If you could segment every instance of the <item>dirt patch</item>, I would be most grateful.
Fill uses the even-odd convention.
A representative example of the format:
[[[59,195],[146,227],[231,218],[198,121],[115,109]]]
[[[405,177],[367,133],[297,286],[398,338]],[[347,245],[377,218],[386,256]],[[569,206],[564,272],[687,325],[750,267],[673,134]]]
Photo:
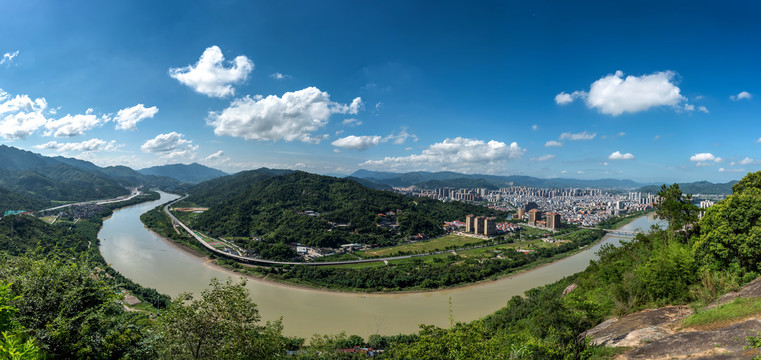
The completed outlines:
[[[693,312],[686,306],[670,306],[657,309],[651,309],[642,311],[617,319],[610,319],[600,324],[594,328],[580,335],[592,337],[592,343],[598,345],[635,347],[645,343],[655,341],[673,334],[672,325]]]
[[[124,298],[124,302],[130,306],[133,306],[137,304],[141,303],[141,302],[138,298],[131,294],[127,293]]]
[[[616,359],[681,359],[685,358],[696,359],[749,359],[758,354],[758,349],[746,350],[742,348],[747,345],[747,336],[756,335],[761,329],[761,319],[753,319],[734,324],[718,330],[680,332],[648,343],[626,354],[621,355]]]

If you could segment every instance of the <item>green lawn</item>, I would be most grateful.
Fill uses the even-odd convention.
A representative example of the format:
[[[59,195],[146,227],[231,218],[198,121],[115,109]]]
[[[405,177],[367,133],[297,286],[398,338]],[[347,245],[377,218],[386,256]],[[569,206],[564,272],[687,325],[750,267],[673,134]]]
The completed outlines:
[[[460,247],[468,246],[468,245],[485,241],[484,239],[470,237],[457,235],[447,235],[442,237],[429,240],[422,241],[386,248],[366,250],[355,253],[363,257],[385,257],[410,254],[417,254],[445,250],[449,247],[453,246]]]

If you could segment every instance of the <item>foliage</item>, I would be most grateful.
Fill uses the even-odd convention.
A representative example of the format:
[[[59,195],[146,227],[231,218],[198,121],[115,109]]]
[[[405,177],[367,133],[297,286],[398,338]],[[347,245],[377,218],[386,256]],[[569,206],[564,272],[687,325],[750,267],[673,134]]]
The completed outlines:
[[[203,291],[200,299],[194,300],[191,294],[182,294],[176,298],[169,309],[160,317],[156,327],[161,339],[157,344],[160,357],[167,359],[270,359],[284,356],[287,343],[286,339],[281,335],[282,325],[280,321],[259,325],[260,318],[256,306],[248,297],[248,291],[245,287],[245,281],[234,283],[229,279],[224,284],[213,278],[209,288]]]
[[[670,230],[674,231],[683,229],[686,225],[694,223],[697,219],[698,212],[699,208],[691,203],[692,196],[690,194],[684,195],[681,190],[678,183],[669,186],[663,185],[657,195],[660,201],[657,207],[656,213],[658,218],[662,219],[667,221]]]
[[[709,208],[700,222],[700,235],[694,240],[693,249],[700,264],[713,270],[724,269],[730,269],[738,275],[761,272],[761,185],[758,180],[761,176],[761,171],[748,175],[739,182],[735,188],[739,191],[729,196],[723,201]]]
[[[96,271],[92,264],[80,259],[74,261],[61,259],[51,255],[49,259],[11,258],[6,256],[0,269],[0,280],[12,283],[10,292],[19,297],[11,303],[19,310],[15,317],[19,324],[25,327],[41,349],[52,356],[64,358],[118,358],[128,356],[137,357],[141,350],[139,344],[145,335],[140,329],[139,324],[144,315],[125,313],[120,305],[115,302],[117,296],[113,288]]]
[[[12,297],[9,289],[10,285],[0,281],[0,359],[19,360],[36,359],[40,358],[39,348],[35,344],[33,339],[26,336],[24,328],[15,320],[15,316],[18,311],[10,302],[19,300],[19,297]]]
[[[746,190],[752,188],[761,189],[761,171],[754,172],[750,172],[737,183],[732,186],[732,190],[734,194],[738,194],[742,193]]]

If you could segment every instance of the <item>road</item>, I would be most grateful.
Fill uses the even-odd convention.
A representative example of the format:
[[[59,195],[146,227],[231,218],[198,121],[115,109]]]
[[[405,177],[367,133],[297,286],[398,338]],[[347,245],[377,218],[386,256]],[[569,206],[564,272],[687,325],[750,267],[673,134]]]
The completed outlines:
[[[141,194],[137,189],[132,189],[130,195],[126,197],[120,197],[109,199],[96,200],[73,203],[58,206],[38,211],[39,212],[49,211],[54,210],[60,209],[72,206],[80,206],[90,204],[94,204],[101,205],[129,200]]]

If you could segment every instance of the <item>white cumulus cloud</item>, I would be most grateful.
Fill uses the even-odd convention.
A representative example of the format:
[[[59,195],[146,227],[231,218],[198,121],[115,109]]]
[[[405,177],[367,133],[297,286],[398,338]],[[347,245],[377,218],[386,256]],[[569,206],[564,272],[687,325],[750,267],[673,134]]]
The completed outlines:
[[[362,106],[362,99],[357,97],[349,105],[332,102],[328,93],[322,91],[315,87],[309,87],[295,92],[287,92],[281,97],[274,95],[266,96],[246,97],[234,100],[229,107],[220,112],[210,112],[206,123],[214,127],[214,133],[219,136],[228,136],[239,137],[249,140],[259,140],[272,141],[283,140],[288,141],[299,140],[305,142],[318,142],[327,136],[313,136],[312,133],[325,126],[328,122],[330,116],[335,113],[348,114],[357,114]]]
[[[752,164],[761,163],[761,160],[756,160],[752,158],[748,157],[746,157],[740,161],[739,160],[739,164],[744,165],[748,165]]]
[[[45,125],[45,128],[49,130],[45,132],[45,136],[66,137],[71,137],[84,134],[85,131],[89,130],[101,125],[104,121],[104,119],[92,114],[79,114],[73,115],[67,114],[67,115],[57,120],[48,120]]]
[[[6,139],[23,139],[31,135],[41,127],[45,125],[47,121],[43,113],[47,108],[47,101],[43,98],[32,99],[27,95],[17,95],[13,98],[7,93],[0,89],[0,136]]]
[[[742,91],[736,95],[731,95],[730,98],[731,100],[736,101],[746,99],[748,100],[752,98],[752,94],[746,91]]]
[[[633,154],[629,153],[622,153],[619,151],[615,151],[608,156],[608,159],[613,160],[625,160],[634,159],[635,157]]]
[[[122,146],[116,145],[116,139],[109,142],[95,138],[86,141],[78,142],[60,143],[56,141],[51,141],[47,143],[33,146],[35,148],[40,149],[55,150],[59,152],[74,151],[88,152],[95,151],[105,150],[107,151],[114,150]]]
[[[608,75],[592,83],[588,92],[576,91],[570,94],[562,92],[555,97],[556,103],[562,105],[572,102],[578,98],[583,98],[589,108],[596,108],[600,113],[616,116],[626,113],[634,113],[647,110],[653,107],[668,106],[689,110],[690,105],[686,104],[687,99],[680,94],[680,89],[675,84],[673,80],[676,74],[671,71],[656,72],[648,75],[636,76],[629,75],[625,77],[623,71],[616,71],[616,73]]]
[[[399,170],[408,169],[429,170],[434,169],[470,171],[478,169],[483,171],[485,166],[490,166],[486,171],[493,171],[496,165],[502,164],[512,159],[520,157],[525,151],[515,142],[508,144],[493,140],[487,142],[482,140],[457,137],[453,139],[446,139],[442,142],[433,144],[419,154],[399,157],[389,157],[379,160],[370,160],[363,162],[360,166],[371,168],[379,168]]]
[[[196,145],[192,145],[192,141],[184,139],[184,135],[176,132],[172,132],[164,134],[159,134],[154,138],[146,141],[141,147],[144,152],[161,154],[164,158],[193,158],[199,147]]]
[[[204,51],[196,65],[189,65],[185,67],[177,68],[170,68],[169,75],[183,84],[192,88],[196,91],[203,94],[214,97],[225,97],[230,95],[234,95],[235,90],[232,85],[239,83],[247,79],[254,67],[254,63],[245,56],[238,56],[231,62],[229,67],[225,67],[224,57],[221,50],[218,46],[211,46]]]
[[[379,145],[384,139],[380,136],[359,136],[351,135],[346,137],[338,139],[332,142],[331,145],[342,148],[350,150],[357,150],[362,151],[375,146]]]
[[[565,105],[573,102],[575,99],[582,98],[586,97],[586,92],[580,91],[575,91],[569,94],[564,92],[557,94],[555,98],[555,102],[559,105]]]
[[[154,117],[159,110],[156,106],[146,108],[143,104],[137,104],[135,106],[119,110],[114,118],[116,123],[115,128],[119,130],[137,130],[137,123],[145,119]]]
[[[595,138],[597,134],[595,133],[590,134],[585,131],[584,131],[580,133],[575,133],[565,132],[560,135],[559,139],[562,140],[566,140],[564,139],[571,140],[591,140]]]
[[[563,145],[563,143],[558,141],[552,140],[550,140],[546,142],[544,146],[547,147],[562,147]]]
[[[718,158],[711,153],[697,153],[695,154],[689,158],[690,161],[697,162],[701,162],[714,161]]]

